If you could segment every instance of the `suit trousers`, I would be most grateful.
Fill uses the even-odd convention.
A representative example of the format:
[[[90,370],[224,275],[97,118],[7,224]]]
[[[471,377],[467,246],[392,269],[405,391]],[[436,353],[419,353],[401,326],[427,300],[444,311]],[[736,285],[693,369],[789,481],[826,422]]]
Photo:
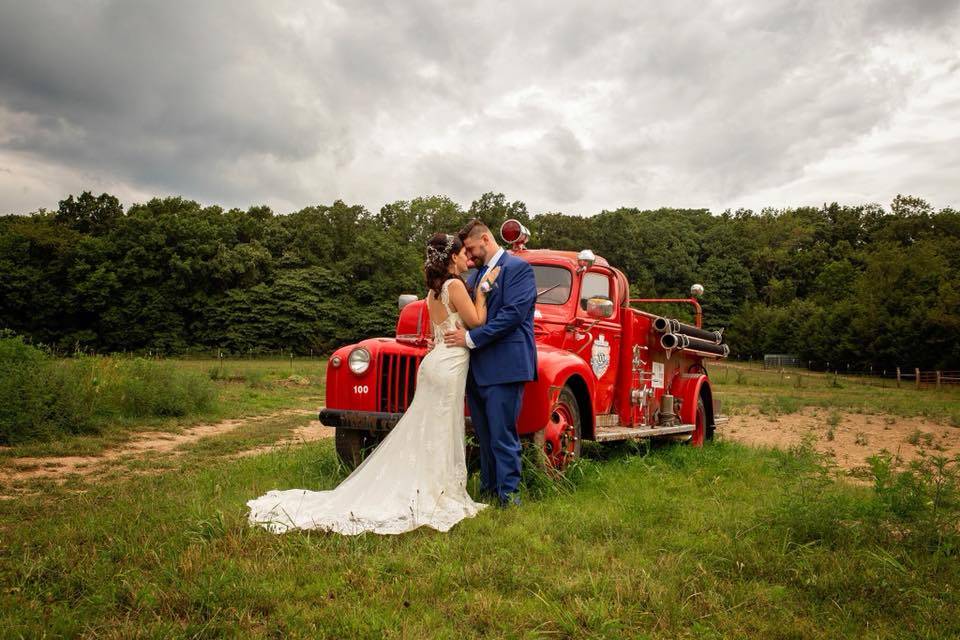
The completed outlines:
[[[520,440],[516,428],[522,401],[524,382],[479,386],[471,379],[468,384],[467,394],[472,423],[480,450],[481,476],[481,489],[486,492],[496,494],[502,501],[518,490],[521,478]]]

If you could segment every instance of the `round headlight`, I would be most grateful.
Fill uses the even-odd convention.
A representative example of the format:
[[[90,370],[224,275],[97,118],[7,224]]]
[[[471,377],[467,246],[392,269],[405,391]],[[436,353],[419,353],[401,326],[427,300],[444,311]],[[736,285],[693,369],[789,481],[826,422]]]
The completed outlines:
[[[348,365],[351,371],[358,375],[363,374],[369,368],[370,362],[370,353],[364,347],[358,347],[351,352],[348,358]]]

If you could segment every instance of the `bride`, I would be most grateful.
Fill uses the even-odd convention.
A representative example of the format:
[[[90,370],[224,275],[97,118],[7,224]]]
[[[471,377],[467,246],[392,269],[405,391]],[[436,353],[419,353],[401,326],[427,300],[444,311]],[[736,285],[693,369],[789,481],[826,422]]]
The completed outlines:
[[[464,518],[474,516],[487,505],[474,502],[467,493],[464,432],[464,396],[469,357],[467,348],[446,346],[442,335],[459,322],[471,329],[486,322],[486,285],[476,287],[475,301],[471,299],[461,276],[468,268],[468,258],[458,237],[437,233],[428,241],[425,274],[429,291],[426,302],[433,325],[434,347],[423,359],[417,375],[416,393],[407,411],[381,444],[334,490],[316,492],[302,489],[274,490],[248,502],[251,522],[278,534],[293,529],[315,529],[349,535],[362,533],[399,534],[425,525],[444,532]],[[491,285],[500,273],[497,267],[488,273],[483,280]]]

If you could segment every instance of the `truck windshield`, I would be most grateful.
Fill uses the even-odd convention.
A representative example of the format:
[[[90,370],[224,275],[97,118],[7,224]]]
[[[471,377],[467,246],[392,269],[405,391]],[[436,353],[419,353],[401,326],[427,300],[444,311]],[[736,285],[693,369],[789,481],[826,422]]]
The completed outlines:
[[[534,271],[538,295],[536,303],[560,305],[566,303],[570,296],[572,280],[571,272],[565,268],[552,266],[532,265]]]

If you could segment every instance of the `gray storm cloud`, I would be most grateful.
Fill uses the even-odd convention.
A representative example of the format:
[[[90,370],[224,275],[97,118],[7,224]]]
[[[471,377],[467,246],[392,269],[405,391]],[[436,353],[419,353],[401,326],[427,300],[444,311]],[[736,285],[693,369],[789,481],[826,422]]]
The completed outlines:
[[[375,209],[386,202],[440,192],[466,204],[484,191],[496,190],[526,201],[531,210],[587,214],[619,206],[780,206],[849,199],[887,202],[898,192],[918,193],[941,205],[959,204],[956,89],[960,89],[959,20],[956,2],[676,2],[671,4],[594,2],[448,3],[144,2],[19,2],[0,0],[0,212],[22,212],[55,205],[66,194],[86,189],[111,191],[127,201],[168,193],[236,207],[266,202],[282,212],[339,198]]]

